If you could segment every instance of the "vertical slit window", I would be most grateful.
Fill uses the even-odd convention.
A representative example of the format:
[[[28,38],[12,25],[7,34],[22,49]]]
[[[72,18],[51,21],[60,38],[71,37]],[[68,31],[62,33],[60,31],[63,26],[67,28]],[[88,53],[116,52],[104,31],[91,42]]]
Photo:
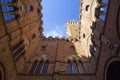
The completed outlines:
[[[48,65],[49,65],[48,61],[46,61],[43,68],[42,72],[43,74],[47,73]]]
[[[43,61],[40,61],[38,65],[35,73],[40,73],[41,70],[43,65]]]
[[[72,65],[70,61],[68,61],[67,64],[68,65],[67,68],[67,73],[71,74],[72,72]]]
[[[29,73],[32,74],[33,74],[35,70],[37,65],[37,61],[36,60],[33,64]]]

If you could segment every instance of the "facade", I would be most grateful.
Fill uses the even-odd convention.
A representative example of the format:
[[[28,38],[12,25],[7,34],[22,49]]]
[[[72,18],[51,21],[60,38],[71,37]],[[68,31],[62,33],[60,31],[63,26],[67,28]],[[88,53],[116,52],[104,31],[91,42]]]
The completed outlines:
[[[43,16],[41,12],[42,9],[41,0],[1,0],[0,3],[0,80],[120,80],[119,74],[120,74],[120,0],[109,0],[104,2],[103,0],[80,0],[81,4],[80,9],[79,21],[72,21],[70,19],[67,23],[67,32],[70,38],[61,38],[57,37],[53,38],[53,37],[46,38],[42,33],[43,29],[42,24],[43,24],[42,17]]]

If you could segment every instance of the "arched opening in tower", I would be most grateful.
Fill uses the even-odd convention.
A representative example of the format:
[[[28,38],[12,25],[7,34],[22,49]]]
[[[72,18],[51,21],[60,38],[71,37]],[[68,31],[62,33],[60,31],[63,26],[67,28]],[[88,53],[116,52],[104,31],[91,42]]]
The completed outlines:
[[[108,68],[107,73],[107,80],[120,80],[120,61],[115,61],[111,63]]]

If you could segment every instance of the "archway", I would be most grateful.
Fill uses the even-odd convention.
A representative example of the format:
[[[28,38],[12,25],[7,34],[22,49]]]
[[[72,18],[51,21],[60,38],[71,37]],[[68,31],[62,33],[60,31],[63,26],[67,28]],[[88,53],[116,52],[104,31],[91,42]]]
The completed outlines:
[[[120,61],[116,61],[112,62],[109,66],[107,70],[107,74],[106,77],[107,79],[105,80],[120,80]]]
[[[0,80],[5,80],[5,70],[3,65],[0,61]]]

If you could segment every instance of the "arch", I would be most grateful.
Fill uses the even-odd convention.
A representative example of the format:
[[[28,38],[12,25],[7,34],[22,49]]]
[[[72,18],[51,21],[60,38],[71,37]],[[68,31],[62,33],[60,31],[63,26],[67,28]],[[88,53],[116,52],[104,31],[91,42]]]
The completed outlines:
[[[2,63],[0,61],[0,80],[5,80],[5,69]]]
[[[48,68],[49,64],[49,60],[47,60],[44,65],[43,68],[42,72],[40,73],[44,74],[47,73]]]
[[[65,62],[72,61],[76,60],[77,61],[81,60],[81,58],[75,54],[74,55],[72,54],[73,55],[69,55],[65,57]]]
[[[106,80],[120,80],[120,61],[113,61],[108,67],[107,71]]]
[[[114,57],[111,57],[107,60],[105,65],[104,68],[104,76],[103,74],[104,80],[120,80],[120,57],[118,57],[112,56]]]
[[[32,62],[32,63],[37,60],[39,61],[43,60],[46,61],[44,60],[49,60],[49,62],[53,61],[53,57],[51,55],[47,54],[43,54],[45,53],[38,55],[37,56],[33,56],[33,57],[30,62]]]
[[[72,65],[70,60],[68,60],[67,63],[67,73],[71,74],[72,72]]]

